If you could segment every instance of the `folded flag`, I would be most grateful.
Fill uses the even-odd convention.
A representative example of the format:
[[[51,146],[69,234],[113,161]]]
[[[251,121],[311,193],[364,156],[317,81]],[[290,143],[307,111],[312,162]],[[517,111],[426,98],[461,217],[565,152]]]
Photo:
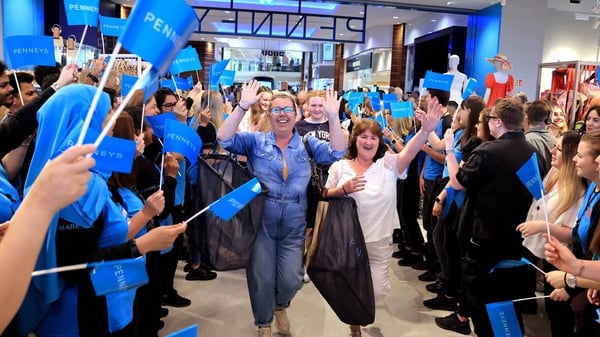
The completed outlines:
[[[532,155],[522,166],[516,173],[521,181],[536,200],[541,199],[543,194],[543,187],[539,169],[538,166],[538,161],[536,151]]]
[[[97,296],[102,296],[114,292],[135,288],[148,283],[148,277],[145,265],[145,258],[141,257],[133,259],[127,259],[106,261],[91,263],[87,265],[92,268],[90,271],[90,277]]]
[[[427,71],[424,80],[423,87],[429,89],[437,89],[445,91],[450,91],[453,80],[455,75],[449,74],[442,74],[430,71]]]
[[[80,25],[84,25],[96,27],[98,25],[99,9],[99,0],[64,0],[64,4],[67,20],[69,26]]]
[[[168,152],[174,152],[182,154],[189,160],[192,165],[196,163],[200,151],[202,147],[202,141],[195,130],[188,126],[175,120],[166,120],[165,125],[164,138],[163,153]]]
[[[487,303],[486,308],[495,337],[523,337],[523,336],[512,301],[503,301],[505,302]]]
[[[209,210],[216,215],[226,221],[228,221],[259,194],[262,192],[260,183],[257,178],[254,178],[219,199],[208,206]]]
[[[164,138],[165,134],[165,126],[167,120],[171,120],[178,121],[173,112],[165,113],[153,116],[146,116],[145,118],[152,128],[155,135],[160,138]]]
[[[389,105],[391,111],[391,115],[393,119],[400,118],[412,118],[415,116],[414,113],[414,107],[412,102],[390,102]],[[385,100],[384,102],[384,107],[385,105]]]
[[[9,68],[16,69],[25,66],[33,66],[37,65],[54,66],[56,65],[54,50],[53,38],[50,36],[12,36],[4,38],[4,46],[5,52],[8,57]]]
[[[157,1],[151,0],[138,0],[135,4],[124,29],[118,40],[129,52],[138,55],[150,63],[161,74],[165,74],[183,46],[187,44],[191,35],[198,25],[196,14],[192,7],[184,0]]]
[[[166,336],[167,337],[197,337],[197,323],[193,325],[188,327],[172,333]]]
[[[104,36],[119,37],[123,31],[126,23],[126,19],[115,18],[99,15],[100,26],[100,30]]]
[[[463,91],[463,95],[462,96],[463,100],[465,100],[474,93],[477,88],[478,84],[476,79],[470,77]]]

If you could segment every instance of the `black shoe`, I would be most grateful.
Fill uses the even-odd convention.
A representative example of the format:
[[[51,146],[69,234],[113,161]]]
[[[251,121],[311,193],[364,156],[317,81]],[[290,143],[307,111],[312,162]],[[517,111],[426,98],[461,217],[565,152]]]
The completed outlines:
[[[448,316],[435,318],[435,322],[437,326],[443,329],[453,331],[462,334],[466,335],[470,335],[471,331],[470,324],[468,320],[465,322],[461,322],[458,318],[457,313],[453,313]]]
[[[184,272],[188,273],[192,269],[191,265],[192,264],[188,262],[184,267]]]
[[[166,306],[179,307],[186,307],[190,305],[191,305],[191,300],[190,300],[179,295],[175,292],[175,293],[169,295],[165,295],[163,296],[162,305]]]
[[[440,310],[455,311],[457,310],[457,304],[455,299],[450,299],[443,295],[439,295],[434,298],[423,301],[423,305],[428,308],[436,310]]]
[[[446,284],[444,280],[439,279],[432,283],[428,284],[425,286],[426,290],[432,293],[436,294],[440,294],[444,292],[445,290]]]
[[[416,263],[424,260],[422,255],[410,254],[407,255],[407,256],[398,261],[398,265],[401,266],[411,266]]]
[[[202,267],[200,267],[196,269],[191,269],[189,273],[185,276],[186,280],[191,281],[197,280],[201,281],[212,280],[216,278],[217,274]]]
[[[410,251],[404,250],[398,250],[392,254],[392,257],[398,259],[406,258],[407,256],[411,255]]]
[[[424,273],[418,276],[418,278],[420,281],[427,282],[432,282],[437,280],[438,278],[438,273],[434,271],[430,270],[429,270]]]
[[[416,270],[429,270],[431,266],[431,264],[429,261],[423,260],[422,257],[419,261],[411,265],[411,269],[412,268]]]
[[[164,317],[168,316],[169,312],[170,311],[166,308],[161,307],[160,310],[160,318],[164,318]]]

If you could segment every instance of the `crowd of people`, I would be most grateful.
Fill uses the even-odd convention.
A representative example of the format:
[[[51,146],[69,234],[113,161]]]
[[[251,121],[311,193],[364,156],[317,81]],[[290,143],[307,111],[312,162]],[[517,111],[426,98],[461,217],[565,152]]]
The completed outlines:
[[[391,290],[388,273],[394,257],[399,265],[424,271],[419,278],[435,296],[422,302],[424,307],[451,312],[434,320],[441,329],[481,336],[495,336],[485,308],[488,303],[534,297],[537,290],[546,294],[545,307],[553,336],[600,336],[597,317],[600,264],[594,261],[600,252],[600,202],[600,106],[589,107],[582,128],[570,131],[564,111],[556,102],[540,100],[525,104],[520,98],[502,98],[490,103],[473,94],[459,104],[450,100],[450,92],[433,88],[419,98],[411,97],[415,117],[394,119],[388,109],[377,110],[367,93],[357,111],[334,90],[276,91],[251,81],[229,95],[197,85],[185,94],[162,88],[150,95],[137,91],[115,123],[110,135],[136,142],[136,152],[130,174],[97,169],[89,155],[96,150],[93,145],[71,146],[97,90],[94,85],[107,63],[101,57],[90,70],[92,76],[81,76],[76,66],[37,67],[34,75],[23,73],[9,74],[5,65],[0,62],[0,104],[7,112],[0,125],[2,163],[0,173],[0,285],[0,295],[6,308],[0,315],[1,336],[24,336],[32,332],[39,336],[157,336],[170,307],[189,307],[192,301],[176,291],[173,280],[179,259],[185,259],[186,281],[211,281],[218,277],[203,249],[203,231],[184,223],[192,211],[197,167],[179,153],[163,153],[163,142],[145,118],[173,112],[174,119],[195,129],[202,141],[202,153],[231,153],[239,156],[267,189],[263,215],[246,274],[251,307],[258,337],[272,336],[272,324],[280,334],[289,334],[293,323],[286,313],[304,282],[310,282],[304,266],[305,238],[315,223],[314,210],[307,195],[312,159],[318,165],[324,188],[320,194],[326,198],[354,198],[366,245],[375,300],[379,303]],[[146,285],[101,296],[96,295],[88,272],[80,270],[31,277],[31,271],[102,261],[143,257],[148,277]],[[105,88],[88,128],[99,133],[118,106],[118,88]],[[542,199],[535,200],[516,173],[535,153],[543,187]],[[519,324],[523,331],[522,313],[536,312],[536,300],[514,302]],[[547,274],[541,275],[530,265],[495,268],[504,261],[526,258]],[[349,325],[350,336],[362,336],[361,326]],[[393,88],[398,97],[402,101],[402,89]]]

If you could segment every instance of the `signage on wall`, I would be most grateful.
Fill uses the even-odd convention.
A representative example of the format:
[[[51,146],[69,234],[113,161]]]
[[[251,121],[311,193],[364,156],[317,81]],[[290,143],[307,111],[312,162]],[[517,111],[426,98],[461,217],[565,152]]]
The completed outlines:
[[[265,56],[278,56],[282,57],[285,56],[285,51],[267,50],[261,50],[261,54]]]
[[[329,43],[325,43],[324,45],[323,43],[323,61],[333,61],[334,59],[334,51],[333,44]]]
[[[351,72],[360,70],[369,69],[372,67],[372,53],[370,52],[368,53],[362,54],[358,56],[347,59],[346,64],[346,72]]]

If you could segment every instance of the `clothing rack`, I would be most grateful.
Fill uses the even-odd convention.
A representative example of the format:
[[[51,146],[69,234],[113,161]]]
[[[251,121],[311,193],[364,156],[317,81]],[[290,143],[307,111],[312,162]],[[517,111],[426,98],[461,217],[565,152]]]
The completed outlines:
[[[586,67],[600,67],[600,62],[574,60],[576,61],[569,61],[545,63],[540,63],[538,67],[538,71],[536,99],[540,98],[542,75],[543,69],[571,68],[575,69],[574,81],[572,95],[569,88],[567,90],[567,102],[574,102],[578,96],[580,89],[580,79]],[[568,115],[570,128],[574,128],[576,122],[577,104],[571,104],[570,112],[566,111]],[[567,103],[564,107],[568,107]]]

